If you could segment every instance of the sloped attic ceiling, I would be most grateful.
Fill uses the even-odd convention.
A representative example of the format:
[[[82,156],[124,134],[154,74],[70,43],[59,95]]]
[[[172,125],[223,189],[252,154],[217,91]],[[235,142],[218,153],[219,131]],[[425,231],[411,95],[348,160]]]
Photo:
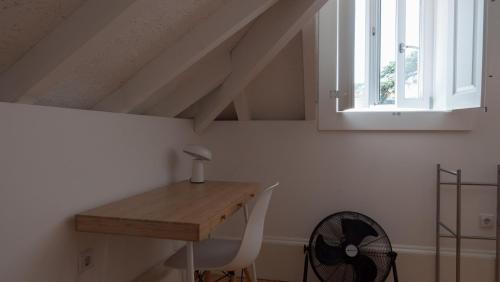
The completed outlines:
[[[302,39],[301,34],[297,34],[288,44],[273,60],[245,89],[242,95],[246,102],[252,120],[305,120],[305,105],[303,76]],[[227,106],[223,112],[218,116],[217,120],[236,120],[238,117],[235,107],[236,101]],[[200,104],[205,101],[201,100],[194,104],[179,115],[179,117],[186,118],[194,118],[198,112]],[[207,100],[211,95],[206,95]],[[156,113],[161,116],[161,111]]]
[[[307,114],[315,92],[307,75],[314,72],[314,68],[304,71],[314,57],[315,39],[314,15],[326,0],[254,0],[63,0],[0,0],[0,101],[127,113],[195,118],[195,123],[204,128],[217,116],[222,119],[258,120],[277,119],[303,119],[312,117],[311,111]]]
[[[31,48],[50,32],[83,3],[83,0],[0,0],[0,73],[2,73],[18,60]]]

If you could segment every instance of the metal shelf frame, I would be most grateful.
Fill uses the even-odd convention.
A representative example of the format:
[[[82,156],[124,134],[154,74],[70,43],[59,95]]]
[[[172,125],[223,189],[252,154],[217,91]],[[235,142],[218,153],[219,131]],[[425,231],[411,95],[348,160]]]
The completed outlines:
[[[460,282],[461,278],[461,240],[485,240],[496,241],[495,281],[496,282],[500,282],[500,230],[500,193],[499,189],[500,181],[500,165],[497,166],[497,183],[489,183],[467,182],[462,182],[462,170],[460,169],[454,171],[442,168],[440,164],[437,165],[437,178],[436,182],[437,194],[436,219],[436,243],[435,266],[436,271],[435,276],[435,281],[440,282],[440,259],[441,249],[440,238],[451,238],[456,240],[456,282]],[[497,212],[496,216],[497,220],[496,236],[494,237],[475,236],[463,235],[461,229],[462,211],[461,213],[462,201],[461,196],[463,188],[470,188],[471,185],[480,188],[489,188],[496,189],[497,193]],[[456,230],[454,231],[444,223],[441,220],[441,186],[456,186],[456,196],[457,200],[456,207]],[[442,182],[442,174],[450,175],[456,178],[456,182]],[[448,232],[448,234],[441,234],[441,228]]]

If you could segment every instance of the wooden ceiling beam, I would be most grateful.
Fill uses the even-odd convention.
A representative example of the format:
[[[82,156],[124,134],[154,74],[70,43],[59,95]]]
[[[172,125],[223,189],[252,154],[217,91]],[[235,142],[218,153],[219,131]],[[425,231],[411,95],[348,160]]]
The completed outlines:
[[[184,76],[180,82],[176,83],[169,83],[162,88],[163,98],[159,103],[145,111],[146,114],[169,117],[175,117],[190,106],[221,85],[231,71],[231,60],[228,52],[222,54],[218,53],[208,55],[195,65],[188,71],[188,75]]]
[[[66,20],[37,44],[8,70],[0,76],[0,100],[8,102],[17,102],[33,104],[42,96],[46,94],[49,89],[59,78],[60,70],[66,61],[70,60],[84,45],[98,34],[115,19],[131,7],[135,0],[88,0]]]
[[[233,101],[234,107],[239,121],[250,121],[251,119],[251,114],[247,98],[247,95],[244,90],[241,94],[236,97]]]
[[[175,79],[213,50],[264,12],[277,2],[277,0],[235,0],[229,2],[205,20],[200,23],[190,32],[182,37],[173,45],[168,48],[159,56],[148,64],[120,88],[97,104],[93,109],[106,111],[128,113],[135,113],[143,111],[149,105],[153,103],[149,100],[160,99],[156,95],[162,87]]]
[[[199,133],[203,132],[209,125],[226,106],[234,100],[257,75],[288,43],[304,26],[328,0],[288,0],[286,1],[280,1],[260,17],[256,21],[232,52],[233,71],[226,80],[219,90],[213,93],[204,100],[200,107],[200,110],[196,116],[194,122],[195,131]]]
[[[311,21],[306,24],[302,30],[302,40],[303,62],[303,72],[304,88],[305,120],[316,120],[316,105],[318,90],[317,71],[318,73],[317,64],[317,14]]]

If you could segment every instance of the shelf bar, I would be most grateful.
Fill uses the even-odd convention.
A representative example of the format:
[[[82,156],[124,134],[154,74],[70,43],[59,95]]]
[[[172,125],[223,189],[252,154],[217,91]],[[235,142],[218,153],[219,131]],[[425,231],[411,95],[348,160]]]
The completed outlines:
[[[444,172],[449,174],[454,175],[456,176],[458,173],[458,171],[452,171],[440,168],[439,169],[440,172]]]
[[[500,233],[499,229],[500,229],[500,189],[497,189],[497,218],[496,239],[496,251],[495,272],[495,280],[496,282],[500,282]],[[500,187],[500,165],[497,165],[497,185],[499,185]]]
[[[496,239],[496,237],[492,237],[474,236],[462,236],[461,239],[472,240],[484,240],[495,241]],[[456,239],[456,237],[452,235],[441,234],[440,236],[441,238],[445,238]]]
[[[441,208],[440,203],[440,194],[441,172],[441,166],[439,163],[437,166],[436,185],[437,195],[436,216],[436,246],[435,267],[435,282],[440,282],[440,211]]]
[[[488,240],[495,241],[496,239],[496,237],[492,237],[478,236],[463,236],[460,238],[464,239],[473,240]]]
[[[441,222],[439,222],[439,226],[443,227],[445,230],[452,234],[452,235],[455,239],[457,236],[457,234],[450,228],[448,226]]]
[[[461,169],[454,171],[443,169],[439,163],[437,166],[437,196],[436,219],[436,255],[435,264],[436,268],[435,275],[435,281],[440,282],[440,238],[450,238],[456,240],[456,282],[461,282],[461,240],[483,240],[496,241],[495,281],[496,282],[500,282],[500,165],[497,165],[497,183],[469,182],[462,182],[462,173]],[[487,236],[462,236],[461,231],[461,213],[462,197],[461,193],[462,188],[469,188],[466,186],[474,186],[481,187],[496,188],[497,198],[497,222],[496,235],[495,237]],[[441,185],[448,186],[456,186],[457,191],[456,192],[456,233],[446,225],[440,221],[441,209]],[[445,173],[456,176],[456,182],[449,181],[441,182],[441,173]],[[446,234],[441,234],[440,229],[442,227],[452,235]]]
[[[460,184],[463,186],[478,186],[485,187],[498,188],[498,186],[497,184],[489,183],[482,183],[468,182],[464,182]],[[454,182],[442,182],[439,184],[444,185],[455,186],[458,184]]]
[[[460,169],[458,170],[457,171],[456,178],[457,178],[456,182],[457,188],[457,204],[456,209],[457,207],[456,224],[456,237],[457,235],[456,244],[456,282],[460,282],[461,280],[461,237],[462,239],[461,230],[461,207],[462,203],[461,198],[461,183],[462,185],[461,169]]]

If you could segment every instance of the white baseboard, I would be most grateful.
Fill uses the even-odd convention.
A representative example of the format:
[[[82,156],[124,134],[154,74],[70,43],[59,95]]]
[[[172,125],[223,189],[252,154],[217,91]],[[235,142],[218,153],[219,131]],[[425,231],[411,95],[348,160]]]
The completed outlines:
[[[266,236],[265,238],[261,253],[257,261],[258,276],[261,278],[274,279],[282,281],[302,281],[302,277],[304,260],[303,247],[308,243],[308,239],[301,238],[279,237]],[[398,254],[397,264],[400,277],[400,281],[411,282],[434,282],[435,246],[402,245],[397,244],[392,247]],[[462,281],[485,282],[493,282],[495,254],[492,250],[470,249],[464,249],[462,252]],[[454,282],[455,251],[447,248],[442,250],[442,254],[441,259],[442,263],[442,282]],[[313,271],[309,271],[309,281],[318,281],[314,276]],[[236,240],[239,238],[231,237],[217,237],[223,239],[229,239]],[[386,281],[392,281],[391,277]]]
[[[408,245],[402,244],[393,244],[392,246],[394,251],[401,254],[408,254],[431,255],[435,255],[435,246]],[[309,239],[301,238],[285,237],[265,236],[263,243],[268,244],[284,246],[289,246],[302,247],[309,243]],[[461,254],[466,257],[489,258],[495,258],[496,255],[494,250],[476,249],[462,249]],[[441,255],[455,256],[455,252],[453,248],[441,248]],[[239,238],[235,237],[231,237],[219,236],[218,239],[238,240]]]

